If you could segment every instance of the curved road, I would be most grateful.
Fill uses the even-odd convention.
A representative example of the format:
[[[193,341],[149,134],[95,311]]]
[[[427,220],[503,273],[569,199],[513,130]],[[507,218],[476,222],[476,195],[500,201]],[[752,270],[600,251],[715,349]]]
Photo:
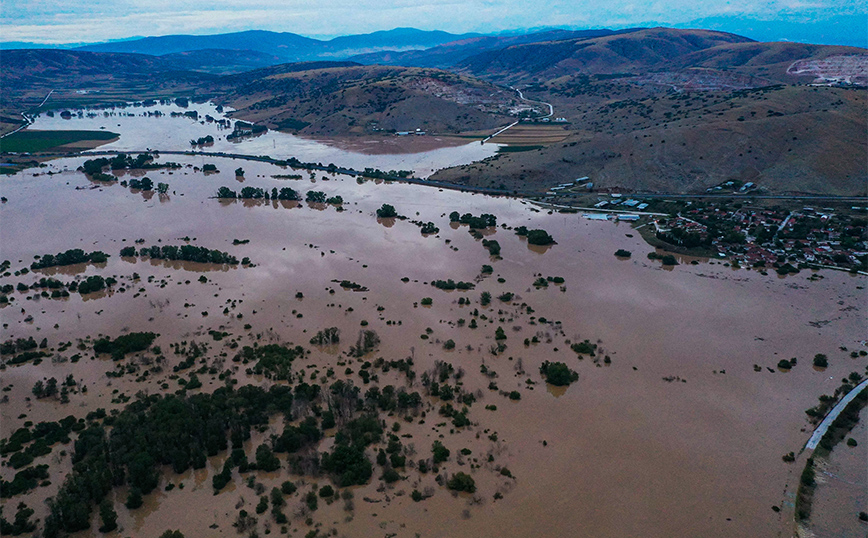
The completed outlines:
[[[868,386],[868,379],[866,379],[849,392],[831,411],[823,420],[819,425],[806,444],[805,449],[813,450],[816,448],[831,425],[849,403],[861,392]]]
[[[549,108],[549,113],[541,118],[549,118],[553,116],[553,105],[549,103],[545,102],[532,100],[525,98],[521,90],[514,87],[509,87],[513,90],[516,91],[520,99],[532,103],[536,103],[544,105]],[[493,138],[513,127],[519,123],[519,121],[516,121],[503,128],[491,135],[482,140],[483,144],[492,138]]]

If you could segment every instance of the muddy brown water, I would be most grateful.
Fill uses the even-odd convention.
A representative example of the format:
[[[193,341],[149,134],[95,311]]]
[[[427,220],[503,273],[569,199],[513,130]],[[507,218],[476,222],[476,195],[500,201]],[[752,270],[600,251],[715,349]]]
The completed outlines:
[[[11,260],[13,271],[29,265],[35,256],[75,248],[106,251],[111,257],[104,267],[84,265],[1,279],[2,283],[32,282],[48,273],[65,280],[94,274],[115,275],[126,290],[60,300],[27,300],[17,291],[13,304],[0,309],[4,338],[47,338],[51,346],[82,337],[146,330],[157,332],[163,349],[180,340],[209,342],[212,357],[227,350],[206,333],[219,328],[248,343],[255,337],[305,345],[317,330],[334,325],[342,330],[341,350],[347,350],[364,321],[383,338],[373,357],[414,357],[419,374],[441,359],[465,370],[464,387],[482,394],[469,415],[475,426],[451,434],[434,408],[424,422],[401,423],[419,458],[429,457],[432,440],[441,439],[454,454],[444,470],[471,472],[479,488],[475,495],[453,495],[428,475],[409,469],[395,486],[382,489],[380,480],[353,489],[353,511],[342,501],[322,505],[311,517],[321,530],[358,537],[394,533],[400,536],[525,536],[789,536],[794,528],[786,499],[801,470],[780,461],[783,454],[799,449],[811,433],[803,412],[851,371],[864,371],[866,359],[851,359],[839,346],[858,350],[866,337],[866,278],[824,271],[822,280],[810,283],[808,271],[783,279],[703,261],[666,270],[645,256],[652,250],[623,223],[589,221],[576,214],[551,214],[519,199],[468,194],[407,184],[366,182],[318,173],[299,181],[272,180],[270,175],[294,172],[263,164],[210,158],[172,156],[171,160],[198,167],[213,161],[222,172],[206,176],[191,169],[147,172],[152,180],[171,184],[168,196],[145,196],[117,184],[96,186],[75,169],[84,159],[65,159],[2,180],[0,194],[10,200],[0,208],[0,258]],[[95,407],[120,408],[113,396],[160,391],[168,373],[138,384],[131,375],[108,380],[115,363],[85,350],[79,363],[51,361],[6,368],[1,379],[9,402],[0,405],[4,437],[24,422],[83,415]],[[118,503],[123,536],[157,536],[168,528],[179,528],[188,536],[237,535],[232,525],[240,504],[252,514],[258,496],[236,475],[232,486],[214,497],[209,473],[223,463],[218,457],[207,470],[162,478],[185,487],[149,495],[143,508],[130,514]],[[118,257],[118,251],[141,237],[145,244],[183,244],[185,236],[194,244],[250,258],[256,267],[225,267]],[[220,201],[210,198],[222,184],[238,190],[233,171],[239,165],[246,170],[244,185],[321,191],[343,197],[345,210],[275,202]],[[450,226],[447,215],[452,211],[496,214],[499,223],[548,230],[558,244],[538,250],[507,229],[487,230],[486,237],[500,242],[503,259],[493,260],[465,226]],[[89,390],[72,396],[69,404],[27,399],[35,380],[71,374]],[[301,494],[327,480],[291,476],[285,472],[255,478],[269,489],[287,479],[308,484],[289,500],[290,534],[307,533]],[[562,360],[581,375],[567,390],[548,388],[537,370],[543,360]],[[26,501],[44,518],[42,499],[55,492],[70,461],[56,449],[47,457],[67,462],[52,469],[51,486],[3,503]],[[441,232],[425,238],[409,220],[379,223],[374,211],[385,202],[410,219],[435,222]],[[314,350],[295,368],[344,371],[334,350]],[[606,366],[574,354],[564,340],[596,342],[613,363]],[[440,291],[425,282],[444,279],[479,281],[473,291]],[[495,371],[499,390],[519,390],[521,401],[512,401],[487,388],[489,380],[479,372],[482,364]],[[505,353],[491,356],[495,328],[503,326],[507,336]],[[538,289],[532,285],[537,275],[565,277],[565,285]],[[822,373],[809,367],[814,353],[828,353],[831,365]],[[780,358],[798,357],[799,365],[784,374],[774,368]],[[332,281],[351,280],[370,289],[366,292],[346,291]],[[435,495],[419,503],[411,501],[409,492],[429,488]],[[467,327],[474,307],[489,318],[474,329]],[[404,382],[393,372],[380,375],[380,384]],[[238,371],[239,382],[271,383]],[[493,294],[491,306],[478,305],[481,291]],[[628,261],[613,256],[619,247],[634,252]],[[496,299],[504,291],[517,294],[509,305]],[[482,264],[494,266],[494,275],[479,277]],[[204,391],[221,384],[203,375]],[[498,466],[507,466],[516,480],[499,475]],[[457,453],[465,447],[473,452],[459,464]],[[426,296],[433,299],[432,307],[413,306]],[[538,335],[540,343],[525,347],[522,340]],[[457,344],[451,352],[441,346],[449,338]],[[460,297],[472,299],[472,306],[457,305]],[[168,352],[169,367],[181,360]],[[560,329],[537,320],[560,321]]]

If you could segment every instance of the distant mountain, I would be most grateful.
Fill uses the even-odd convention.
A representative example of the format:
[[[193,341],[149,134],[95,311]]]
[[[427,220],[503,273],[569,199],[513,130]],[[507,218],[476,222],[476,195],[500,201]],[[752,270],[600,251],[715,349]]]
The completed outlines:
[[[147,54],[159,56],[176,53],[200,50],[243,50],[254,51],[274,56],[285,62],[307,61],[321,59],[341,59],[358,54],[386,49],[399,50],[426,48],[453,41],[477,36],[479,34],[466,34],[460,35],[439,31],[425,31],[409,28],[398,28],[393,30],[339,37],[326,41],[308,38],[288,32],[252,31],[200,36],[194,35],[172,35],[109,43],[95,44],[79,47],[75,50],[94,52],[117,52]]]
[[[164,61],[166,67],[176,69],[218,74],[228,74],[242,72],[273,65],[280,64],[283,60],[277,56],[263,52],[248,50],[204,49],[167,54],[157,57]]]
[[[636,31],[636,29],[614,31],[606,29],[576,31],[556,29],[525,34],[493,36],[480,36],[458,40],[423,50],[401,51],[393,50],[364,54],[348,58],[363,64],[394,65],[418,67],[427,67],[448,68],[482,52],[523,44],[575,39],[587,39]]]
[[[292,61],[305,59],[320,46],[322,42],[291,33],[281,33],[257,30],[232,33],[211,35],[174,35],[151,37],[128,41],[88,45],[74,50],[94,52],[115,52],[145,54],[156,56],[189,51],[213,49],[232,50],[246,50],[275,55],[286,61]]]
[[[536,76],[551,78],[578,73],[599,74],[642,72],[659,64],[676,60],[684,55],[726,44],[741,43],[751,43],[750,39],[732,34],[702,30],[686,30],[666,28],[654,28],[604,36],[590,39],[583,38],[512,46],[480,53],[461,62],[457,67],[466,72],[496,80],[513,80]]]

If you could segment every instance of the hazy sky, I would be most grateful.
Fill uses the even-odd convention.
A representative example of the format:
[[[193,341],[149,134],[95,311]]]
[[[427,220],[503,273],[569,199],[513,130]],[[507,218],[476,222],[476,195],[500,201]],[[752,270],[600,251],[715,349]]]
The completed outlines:
[[[3,0],[0,21],[0,40],[45,43],[92,42],[136,36],[151,36],[171,34],[206,34],[253,29],[291,32],[313,37],[344,35],[409,26],[429,30],[438,29],[454,32],[488,32],[549,26],[568,27],[619,27],[656,24],[681,26],[696,20],[721,20],[737,24],[740,20],[769,21],[776,29],[781,22],[785,25],[822,27],[823,21],[842,16],[856,22],[857,39],[862,20],[868,20],[868,4],[863,0],[789,0],[773,1],[739,0],[600,0],[588,2],[569,0],[263,0],[250,3],[240,0],[211,0],[204,2],[185,0]],[[768,40],[788,37],[772,35]],[[839,30],[854,33],[853,27]]]

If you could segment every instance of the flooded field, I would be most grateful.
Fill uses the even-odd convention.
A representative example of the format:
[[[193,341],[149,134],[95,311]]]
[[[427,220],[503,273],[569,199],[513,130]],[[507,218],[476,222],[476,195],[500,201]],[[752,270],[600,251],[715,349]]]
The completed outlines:
[[[417,177],[428,177],[438,169],[466,164],[483,159],[496,153],[498,146],[494,144],[481,145],[477,142],[446,137],[424,136],[393,137],[385,135],[363,140],[314,140],[276,131],[230,140],[225,139],[233,130],[215,121],[209,122],[204,118],[209,115],[216,120],[227,118],[212,103],[204,103],[181,107],[173,104],[100,110],[83,109],[68,117],[61,117],[60,112],[50,116],[44,113],[37,117],[30,130],[107,130],[121,135],[117,141],[100,146],[99,150],[144,151],[148,149],[168,151],[202,150],[208,152],[221,152],[250,155],[268,155],[277,159],[296,158],[304,162],[334,163],[339,166],[361,170],[368,167],[384,170],[412,170]],[[192,147],[189,141],[210,136],[214,138],[214,143]],[[194,111],[198,114],[198,119],[177,115]]]
[[[652,250],[628,224],[586,220],[579,214],[549,213],[519,199],[469,194],[414,185],[375,182],[228,159],[172,155],[182,168],[147,172],[148,178],[170,185],[165,195],[92,181],[76,170],[85,158],[60,159],[1,181],[0,244],[13,273],[31,265],[36,256],[78,248],[110,254],[107,262],[43,269],[0,279],[0,284],[31,284],[48,275],[65,282],[94,275],[117,279],[110,290],[58,299],[40,297],[31,290],[10,292],[11,303],[2,307],[3,339],[46,339],[51,358],[7,367],[2,371],[2,437],[27,423],[83,416],[96,408],[121,409],[138,394],[173,393],[190,370],[172,371],[185,357],[172,352],[172,343],[205,343],[201,393],[224,386],[217,373],[229,369],[239,385],[281,385],[233,361],[238,345],[293,342],[311,351],[293,363],[293,371],[322,386],[347,378],[364,391],[389,384],[424,393],[420,410],[380,416],[400,436],[408,461],[430,458],[434,441],[441,441],[452,453],[437,473],[402,467],[399,481],[385,483],[378,463],[368,485],[340,488],[345,497],[309,509],[303,496],[313,487],[331,483],[327,475],[291,473],[285,463],[279,471],[239,474],[216,496],[211,485],[229,452],[210,457],[205,468],[177,474],[165,466],[158,488],[134,511],[123,507],[125,488],[112,490],[121,536],[158,536],[169,527],[191,536],[239,536],[239,509],[252,514],[261,494],[291,479],[299,491],[286,497],[288,525],[276,524],[266,512],[247,530],[304,536],[313,530],[344,536],[461,537],[498,536],[790,536],[793,532],[791,496],[801,470],[780,457],[803,446],[812,431],[804,413],[853,370],[865,374],[867,358],[849,353],[865,349],[866,278],[833,271],[781,276],[725,266],[721,261],[681,259],[681,266],[666,267],[645,257]],[[108,148],[143,149],[164,138],[179,146],[214,129],[183,118],[115,118],[39,119],[37,128],[107,128],[123,134]],[[425,394],[421,374],[434,371],[441,360],[452,364],[457,373],[449,381],[477,400],[467,410],[468,425],[457,426],[439,412],[446,399]],[[221,250],[252,264],[216,265],[119,256],[122,247],[184,244]],[[165,357],[160,373],[141,375],[154,361],[152,352],[134,353],[119,361],[92,352],[92,338],[153,331]],[[343,197],[343,205],[277,200],[218,200],[213,197],[220,186],[296,189]],[[50,484],[4,501],[6,515],[21,500],[46,517],[45,498],[56,493],[70,467],[70,444],[35,460],[51,464]],[[394,368],[367,383],[358,372],[379,357],[389,361],[411,358],[417,376],[412,380]],[[32,395],[35,382],[72,375],[75,383],[66,403]],[[547,386],[539,371],[544,361],[564,362],[580,376],[568,387]],[[356,166],[315,142],[299,141],[297,158]],[[498,225],[475,234],[448,217],[451,212],[496,215]],[[357,359],[346,354],[361,330],[375,330],[381,341],[375,350]],[[437,476],[468,472],[476,482],[474,493],[451,492]],[[283,422],[274,418],[243,445],[250,458],[259,444],[283,431]],[[510,228],[546,229],[557,244],[534,247]],[[328,326],[341,330],[338,346],[310,346],[310,337]],[[279,133],[240,143],[249,153],[283,155],[268,149]],[[472,290],[440,290],[430,283],[446,279],[474,284]],[[378,168],[406,168],[393,156],[366,157]],[[375,211],[388,203],[407,219],[377,219]],[[816,515],[851,513],[818,501]],[[597,345],[594,356],[570,348],[584,340]],[[412,221],[431,222],[440,230],[424,236]],[[776,368],[779,359],[796,357],[799,363],[788,372]],[[811,356],[828,354],[828,368],[811,368]],[[501,257],[491,256],[481,241],[497,240]],[[328,451],[336,441],[329,430],[317,450]],[[214,150],[239,152],[231,142],[217,141]],[[180,121],[191,124],[178,134],[166,126]],[[617,248],[633,252],[629,259],[614,257]],[[204,164],[215,164],[219,173],[201,173]],[[11,480],[15,470],[3,466],[2,479]],[[367,449],[372,461],[382,443]],[[298,173],[301,180],[272,179]],[[100,524],[94,509],[92,535]],[[854,499],[865,505],[864,488]]]

